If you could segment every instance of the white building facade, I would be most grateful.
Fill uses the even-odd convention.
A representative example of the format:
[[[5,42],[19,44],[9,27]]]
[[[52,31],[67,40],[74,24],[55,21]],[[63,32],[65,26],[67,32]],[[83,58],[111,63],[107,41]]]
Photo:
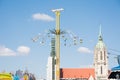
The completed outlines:
[[[48,61],[47,68],[47,80],[52,80],[52,57],[50,57],[52,56],[48,57]]]
[[[56,63],[55,62],[56,58],[55,49],[55,38],[52,38],[51,43],[51,52],[49,57],[48,58],[47,71],[47,80],[55,80],[56,76],[55,72],[56,70],[55,71],[56,67]]]

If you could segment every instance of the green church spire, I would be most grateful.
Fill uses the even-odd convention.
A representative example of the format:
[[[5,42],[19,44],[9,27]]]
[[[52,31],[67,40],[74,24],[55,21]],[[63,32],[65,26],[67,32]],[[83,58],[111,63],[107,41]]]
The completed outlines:
[[[98,37],[99,41],[103,41],[101,28],[101,24],[100,26],[99,33],[99,39]]]
[[[101,28],[101,25],[100,25],[98,38],[98,42],[96,46],[96,48],[101,48],[105,47],[105,45],[103,41]]]

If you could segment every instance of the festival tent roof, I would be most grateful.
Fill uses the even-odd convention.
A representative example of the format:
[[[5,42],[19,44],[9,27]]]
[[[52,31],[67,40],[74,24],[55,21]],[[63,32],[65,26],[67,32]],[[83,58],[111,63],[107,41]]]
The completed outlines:
[[[119,66],[112,68],[112,71],[115,71],[118,70],[116,71],[120,70],[120,66]]]
[[[95,72],[94,68],[62,68],[61,71],[61,78],[87,78],[88,79],[91,75],[94,79],[95,77]]]

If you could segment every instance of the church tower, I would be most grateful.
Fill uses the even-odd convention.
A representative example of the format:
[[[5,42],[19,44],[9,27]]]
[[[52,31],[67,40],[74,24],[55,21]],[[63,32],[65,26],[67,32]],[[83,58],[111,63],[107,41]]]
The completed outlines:
[[[107,54],[107,50],[105,45],[103,41],[101,30],[101,25],[100,27],[98,39],[98,42],[95,47],[94,52],[94,61],[95,75],[95,80],[107,80],[108,76],[108,63]]]

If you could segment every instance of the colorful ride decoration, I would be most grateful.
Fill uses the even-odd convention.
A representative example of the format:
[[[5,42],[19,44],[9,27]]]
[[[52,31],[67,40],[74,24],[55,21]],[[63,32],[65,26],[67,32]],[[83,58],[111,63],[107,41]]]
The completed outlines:
[[[29,78],[27,74],[26,73],[23,77],[24,80],[28,80]]]
[[[0,80],[13,80],[12,75],[9,73],[0,73]]]

